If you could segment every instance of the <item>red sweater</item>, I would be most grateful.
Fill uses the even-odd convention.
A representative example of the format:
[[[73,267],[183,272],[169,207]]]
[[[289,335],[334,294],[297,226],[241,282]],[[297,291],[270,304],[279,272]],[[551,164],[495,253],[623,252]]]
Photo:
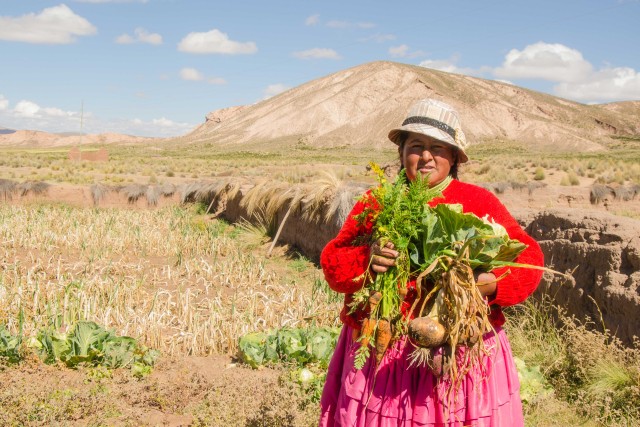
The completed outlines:
[[[356,281],[352,280],[364,273],[369,264],[369,245],[355,245],[356,237],[372,234],[372,224],[359,225],[354,217],[362,212],[366,205],[358,200],[337,236],[326,245],[321,254],[320,262],[327,282],[333,290],[345,294],[345,301],[340,317],[344,323],[358,330],[365,315],[363,311],[350,314],[348,305],[352,300],[352,294],[363,287],[363,280]],[[443,193],[443,197],[432,200],[429,204],[434,206],[440,203],[461,204],[464,212],[470,212],[482,218],[487,215],[495,221],[505,227],[510,238],[518,240],[528,246],[514,262],[543,266],[543,254],[537,242],[525,232],[493,193],[474,185],[453,180]],[[506,321],[500,307],[510,306],[523,302],[536,288],[542,276],[542,271],[528,268],[500,268],[492,271],[498,277],[507,270],[511,270],[507,276],[498,281],[496,293],[489,301],[492,308],[490,319],[494,327],[500,326]],[[410,282],[408,286],[409,290],[401,308],[405,315],[416,297],[415,282]]]

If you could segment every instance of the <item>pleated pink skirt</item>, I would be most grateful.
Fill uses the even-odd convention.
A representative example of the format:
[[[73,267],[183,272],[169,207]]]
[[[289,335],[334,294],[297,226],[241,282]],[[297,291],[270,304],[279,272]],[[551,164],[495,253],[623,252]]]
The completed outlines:
[[[517,371],[507,336],[501,328],[496,328],[496,334],[486,334],[484,340],[487,347],[492,349],[491,356],[484,358],[483,367],[474,367],[465,377],[454,393],[447,393],[450,383],[445,379],[438,379],[427,366],[409,366],[408,357],[414,347],[405,340],[398,340],[387,352],[376,372],[372,356],[361,370],[354,369],[354,357],[359,344],[353,341],[353,329],[344,325],[328,369],[328,373],[321,400],[320,427],[401,427],[427,426],[450,427],[517,427],[524,426]]]

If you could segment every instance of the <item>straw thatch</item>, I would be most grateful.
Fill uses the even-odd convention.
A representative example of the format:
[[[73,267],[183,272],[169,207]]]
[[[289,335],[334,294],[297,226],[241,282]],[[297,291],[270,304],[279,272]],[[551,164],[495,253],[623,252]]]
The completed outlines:
[[[90,191],[92,198],[94,206],[98,206],[99,202],[111,191],[110,187],[104,184],[100,183],[95,183],[90,187]]]
[[[122,191],[125,195],[127,197],[128,203],[133,204],[137,202],[141,197],[146,195],[148,186],[140,184],[131,184],[124,187]]]
[[[48,183],[40,181],[29,181],[17,184],[16,191],[20,193],[23,197],[30,193],[36,195],[40,195],[45,194],[50,186]]]
[[[158,186],[148,186],[146,190],[145,195],[147,202],[148,206],[156,206],[158,205],[158,201],[160,197],[160,190]]]
[[[1,195],[4,200],[10,200],[16,190],[16,186],[17,184],[13,181],[6,179],[0,179],[0,197]]]
[[[591,186],[590,195],[590,200],[591,204],[598,204],[606,200],[610,200],[615,197],[614,192],[612,188],[608,186],[600,184],[595,184]]]

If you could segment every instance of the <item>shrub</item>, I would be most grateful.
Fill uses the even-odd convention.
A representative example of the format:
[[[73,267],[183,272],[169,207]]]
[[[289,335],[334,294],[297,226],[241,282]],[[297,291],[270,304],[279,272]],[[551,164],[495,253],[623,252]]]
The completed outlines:
[[[544,180],[545,178],[545,172],[543,168],[542,167],[538,167],[535,169],[534,180],[539,181]]]

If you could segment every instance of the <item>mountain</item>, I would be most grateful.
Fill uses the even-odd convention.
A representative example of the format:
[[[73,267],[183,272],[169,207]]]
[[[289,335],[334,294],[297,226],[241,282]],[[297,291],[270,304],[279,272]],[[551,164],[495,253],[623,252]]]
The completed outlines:
[[[15,130],[6,128],[0,126],[0,135],[6,134],[10,134],[15,132]]]
[[[154,138],[141,137],[111,133],[97,134],[85,134],[83,135],[71,133],[67,134],[60,134],[37,131],[25,130],[18,130],[8,134],[3,134],[0,131],[0,146],[48,147],[93,144],[135,143],[145,142],[153,140]]]
[[[344,145],[374,149],[389,144],[386,137],[389,130],[400,124],[409,108],[416,100],[428,97],[442,100],[454,106],[461,114],[463,127],[470,144],[488,141],[516,141],[548,149],[574,151],[595,151],[604,149],[615,137],[640,135],[640,102],[635,101],[596,105],[586,105],[501,82],[433,70],[422,67],[384,61],[364,64],[311,81],[254,105],[228,108],[208,113],[206,122],[174,142],[207,142],[222,144],[301,142],[327,148]]]

